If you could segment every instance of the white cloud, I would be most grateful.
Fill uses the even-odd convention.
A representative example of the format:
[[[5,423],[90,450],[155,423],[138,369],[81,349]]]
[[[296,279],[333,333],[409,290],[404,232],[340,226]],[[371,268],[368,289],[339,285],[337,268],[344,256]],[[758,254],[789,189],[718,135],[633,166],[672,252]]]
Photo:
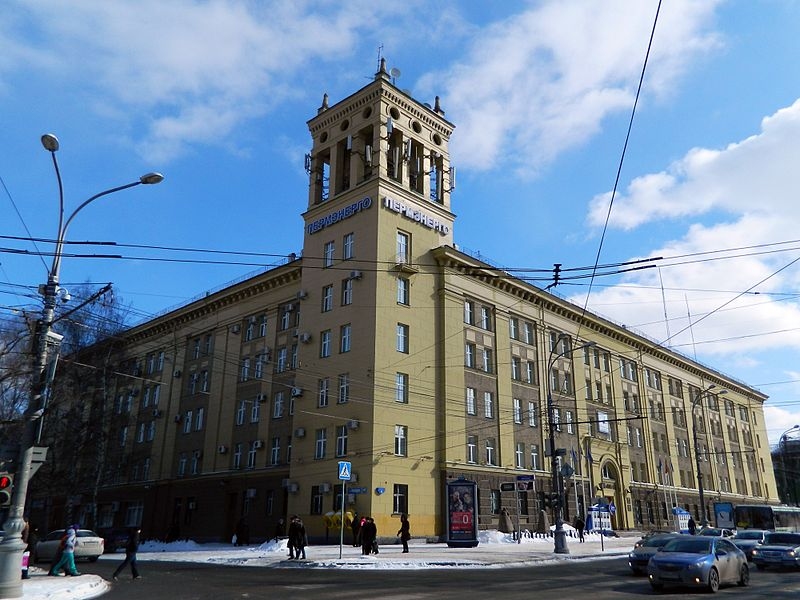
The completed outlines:
[[[604,117],[631,108],[655,13],[655,4],[622,0],[598,3],[583,0],[551,1],[542,2],[474,34],[464,60],[442,72],[429,75],[423,82],[445,81],[448,109],[459,125],[459,134],[452,144],[460,165],[476,169],[492,169],[500,162],[529,177],[559,154],[584,143],[600,129]],[[647,89],[649,94],[666,94],[689,63],[718,43],[715,36],[705,30],[718,2],[689,0],[667,3],[662,10],[652,52]]]

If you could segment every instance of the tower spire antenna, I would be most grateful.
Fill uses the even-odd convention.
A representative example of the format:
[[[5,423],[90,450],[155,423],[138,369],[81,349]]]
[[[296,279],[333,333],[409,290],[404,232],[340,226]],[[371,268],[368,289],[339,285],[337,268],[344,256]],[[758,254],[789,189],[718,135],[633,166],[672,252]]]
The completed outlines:
[[[378,46],[377,55],[377,67],[379,72],[381,69],[381,62],[383,61],[382,52],[382,51],[384,47],[382,43]]]

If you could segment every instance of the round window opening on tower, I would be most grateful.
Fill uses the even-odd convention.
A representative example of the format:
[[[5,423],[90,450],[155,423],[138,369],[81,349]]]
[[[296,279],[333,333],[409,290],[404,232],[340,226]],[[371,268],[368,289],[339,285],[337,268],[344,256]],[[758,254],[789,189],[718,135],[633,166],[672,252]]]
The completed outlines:
[[[365,119],[367,119],[371,116],[372,112],[372,108],[370,107],[366,107],[362,113],[362,117]]]
[[[328,134],[327,132],[323,132],[320,136],[320,142],[324,143],[325,142],[326,142],[328,138]]]
[[[350,121],[346,119],[341,123],[340,128],[341,129],[339,130],[344,131],[348,129],[350,124],[349,122]]]
[[[434,134],[432,138],[434,143],[437,145],[441,145],[442,143],[442,139],[440,135],[438,134]]]
[[[399,111],[396,107],[392,107],[390,110],[390,115],[394,120],[399,119],[400,115]]]
[[[419,134],[422,130],[422,128],[419,122],[417,121],[412,122],[412,127],[413,131]]]

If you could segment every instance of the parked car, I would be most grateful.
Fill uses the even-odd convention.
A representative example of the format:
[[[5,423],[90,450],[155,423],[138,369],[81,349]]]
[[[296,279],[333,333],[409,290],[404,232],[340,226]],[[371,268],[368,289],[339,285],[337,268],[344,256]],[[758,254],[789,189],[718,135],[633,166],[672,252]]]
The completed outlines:
[[[752,560],[758,569],[762,570],[769,566],[788,567],[800,568],[800,534],[796,533],[782,532],[769,532],[766,537],[765,542],[755,547],[752,552]]]
[[[86,559],[94,563],[104,551],[104,540],[94,531],[83,529],[77,529],[77,539],[74,554],[76,560],[81,559]],[[35,545],[35,554],[33,558],[34,562],[43,561],[52,561],[56,554],[60,545],[62,537],[67,533],[64,529],[61,529],[52,531]]]
[[[722,584],[735,583],[741,586],[749,585],[750,578],[749,568],[745,554],[730,541],[720,536],[682,536],[667,542],[650,560],[648,566],[649,581],[653,589],[658,591],[667,586],[688,586],[703,587],[715,593]]]
[[[128,529],[122,528],[103,528],[98,529],[98,533],[104,540],[105,545],[104,547],[105,553],[114,553],[120,550],[124,550],[127,543],[129,533]]]
[[[752,551],[758,544],[762,544],[765,540],[766,535],[770,532],[766,530],[754,529],[739,530],[730,540],[746,554],[748,561],[752,562]]]
[[[733,530],[725,528],[705,527],[697,532],[697,535],[706,536],[724,537],[727,538],[734,536],[735,532]]]
[[[649,561],[652,556],[669,541],[678,537],[682,536],[682,534],[671,532],[673,533],[660,533],[644,537],[635,543],[633,550],[628,554],[628,562],[629,566],[635,575],[646,574]]]

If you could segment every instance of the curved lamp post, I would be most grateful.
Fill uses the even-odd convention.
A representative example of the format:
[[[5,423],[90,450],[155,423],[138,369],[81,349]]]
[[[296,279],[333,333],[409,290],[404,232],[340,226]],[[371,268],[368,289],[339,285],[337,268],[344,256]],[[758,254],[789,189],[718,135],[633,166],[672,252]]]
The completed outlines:
[[[700,508],[701,512],[701,527],[708,526],[708,520],[706,514],[706,509],[704,499],[704,479],[701,467],[701,460],[698,448],[698,442],[697,421],[695,411],[696,406],[700,403],[703,397],[710,395],[711,390],[715,388],[716,384],[711,384],[706,388],[701,390],[693,400],[691,409],[692,413],[693,433],[693,442],[695,457]],[[719,390],[718,395],[727,394],[727,390]]]
[[[548,385],[547,404],[548,417],[549,445],[551,464],[552,490],[553,496],[557,498],[557,505],[555,511],[554,546],[554,553],[563,554],[568,554],[569,550],[566,543],[566,533],[563,527],[563,511],[564,499],[563,489],[559,482],[559,461],[556,455],[554,409],[552,394],[552,385],[550,381],[553,366],[558,358],[566,356],[584,348],[594,346],[597,342],[590,342],[574,348],[570,346],[557,353],[555,351],[559,342],[565,339],[571,339],[569,335],[562,333],[558,338],[555,346],[551,349],[548,361],[547,374]]]
[[[782,433],[779,439],[779,443],[781,455],[783,487],[787,499],[786,504],[791,504],[793,494],[790,493],[789,488],[787,475],[786,452],[787,435],[792,432],[800,429],[800,424],[796,424]]]
[[[54,340],[57,344],[61,338],[52,332],[56,304],[59,294],[65,302],[69,299],[68,292],[59,286],[59,278],[64,240],[69,226],[75,216],[86,206],[101,197],[139,185],[157,184],[163,180],[161,173],[149,173],[130,183],[103,191],[89,198],[81,204],[64,219],[64,204],[63,187],[56,154],[59,148],[59,141],[54,134],[44,134],[41,139],[43,147],[51,153],[59,189],[59,219],[55,250],[47,282],[39,290],[45,300],[41,317],[38,322],[32,347],[33,365],[31,376],[31,395],[24,416],[25,425],[21,442],[14,487],[8,517],[3,526],[6,535],[0,543],[0,598],[16,598],[22,596],[21,568],[22,556],[25,546],[21,539],[21,532],[24,527],[23,515],[31,473],[31,469],[38,421],[44,413],[46,406],[46,391],[51,383],[53,372],[47,368],[48,360],[48,347]]]

